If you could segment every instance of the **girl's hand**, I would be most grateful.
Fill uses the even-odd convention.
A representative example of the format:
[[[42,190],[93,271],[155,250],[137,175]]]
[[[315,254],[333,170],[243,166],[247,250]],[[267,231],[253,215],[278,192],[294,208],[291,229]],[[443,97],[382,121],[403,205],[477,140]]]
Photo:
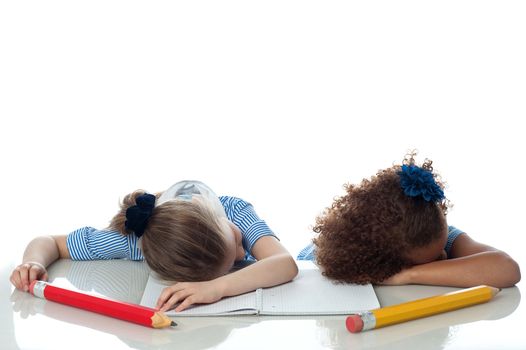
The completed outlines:
[[[15,268],[11,275],[10,280],[13,285],[18,289],[27,292],[29,291],[29,285],[35,280],[42,280],[46,281],[48,278],[48,274],[46,268],[41,264],[37,262],[30,261],[21,264]]]
[[[223,289],[217,280],[211,280],[213,281],[197,282],[181,282],[165,288],[162,292],[155,307],[161,311],[166,311],[174,307],[177,303],[181,303],[175,308],[176,313],[182,311],[193,304],[206,303],[212,303],[220,300],[223,296]]]

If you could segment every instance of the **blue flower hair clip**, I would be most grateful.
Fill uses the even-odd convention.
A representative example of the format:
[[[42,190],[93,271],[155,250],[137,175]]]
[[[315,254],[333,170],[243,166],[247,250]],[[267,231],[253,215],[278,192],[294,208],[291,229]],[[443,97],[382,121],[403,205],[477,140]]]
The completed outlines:
[[[143,234],[154,209],[156,197],[152,194],[145,193],[141,195],[136,198],[136,205],[129,207],[126,211],[126,216],[125,227],[130,230],[132,230],[139,239]]]
[[[422,168],[414,165],[402,165],[401,170],[399,173],[401,180],[401,186],[405,194],[410,197],[421,197],[428,202],[437,202],[446,198],[441,187],[437,184],[431,171]]]

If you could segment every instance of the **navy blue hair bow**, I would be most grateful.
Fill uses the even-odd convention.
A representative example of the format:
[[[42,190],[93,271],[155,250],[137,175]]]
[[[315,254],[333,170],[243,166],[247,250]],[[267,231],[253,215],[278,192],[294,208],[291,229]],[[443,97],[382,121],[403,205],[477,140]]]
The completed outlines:
[[[406,196],[413,197],[421,197],[428,202],[437,202],[444,199],[445,197],[443,190],[435,181],[434,177],[431,171],[422,168],[414,165],[402,165],[401,171],[399,173],[401,180],[401,186]]]
[[[135,235],[139,238],[143,235],[154,208],[156,199],[155,195],[146,193],[141,195],[136,198],[136,205],[129,207],[126,211],[126,216],[125,227],[128,229],[133,231]]]

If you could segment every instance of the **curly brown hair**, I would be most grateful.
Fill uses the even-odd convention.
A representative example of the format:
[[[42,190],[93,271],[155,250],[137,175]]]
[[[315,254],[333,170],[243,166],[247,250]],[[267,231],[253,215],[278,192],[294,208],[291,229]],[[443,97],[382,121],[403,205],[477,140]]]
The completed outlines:
[[[316,247],[316,261],[322,268],[326,277],[342,282],[362,284],[378,283],[399,272],[411,263],[405,254],[410,248],[425,246],[440,237],[446,226],[445,216],[448,204],[445,198],[437,202],[429,202],[420,197],[410,197],[404,194],[400,181],[401,165],[395,165],[390,168],[378,171],[376,175],[368,179],[364,179],[358,186],[350,184],[345,185],[346,194],[335,199],[331,207],[316,219],[316,224],[313,229],[319,235],[313,240]],[[414,152],[407,155],[402,164],[414,165]],[[432,161],[426,159],[421,168],[433,173]],[[433,174],[436,183],[442,188],[444,187],[437,174]]]

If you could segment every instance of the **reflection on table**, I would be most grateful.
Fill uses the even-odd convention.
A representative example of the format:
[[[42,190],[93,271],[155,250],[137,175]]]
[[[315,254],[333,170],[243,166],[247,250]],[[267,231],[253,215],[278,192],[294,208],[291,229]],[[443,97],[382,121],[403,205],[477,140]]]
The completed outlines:
[[[15,339],[11,342],[20,344],[20,340],[29,347],[35,344],[25,338],[39,325],[63,323],[73,331],[89,329],[95,338],[105,334],[117,337],[123,347],[142,349],[172,349],[178,347],[186,349],[206,349],[212,347],[229,349],[250,346],[251,350],[255,348],[330,348],[334,349],[387,348],[391,349],[413,347],[417,344],[425,344],[426,348],[437,349],[446,348],[457,341],[455,337],[460,326],[483,320],[497,320],[506,318],[514,312],[520,303],[520,290],[516,287],[505,289],[488,303],[359,334],[351,334],[345,329],[344,316],[292,317],[243,316],[225,317],[180,317],[176,319],[178,326],[172,329],[156,330],[36,298],[26,293],[14,290],[10,298],[13,315],[11,319]],[[67,260],[60,260],[49,268],[50,281],[60,286],[137,304],[140,300],[149,272],[146,263],[121,260],[79,262]],[[386,306],[414,299],[445,293],[457,289],[451,288],[423,286],[378,286],[375,290],[382,305]],[[67,343],[56,343],[54,348],[67,348]],[[40,344],[43,348],[53,348],[51,344]]]

